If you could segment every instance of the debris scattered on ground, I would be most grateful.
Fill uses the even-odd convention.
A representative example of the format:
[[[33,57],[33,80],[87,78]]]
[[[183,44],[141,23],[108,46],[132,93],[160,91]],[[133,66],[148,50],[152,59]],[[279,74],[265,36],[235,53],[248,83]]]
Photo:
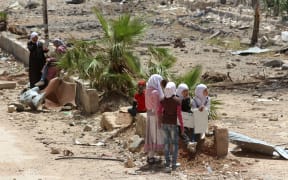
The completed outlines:
[[[177,47],[181,48],[185,48],[186,47],[185,42],[181,39],[183,38],[176,38],[174,42],[173,41],[174,47],[175,48],[179,48]]]
[[[231,54],[236,55],[243,55],[256,54],[263,53],[271,51],[270,49],[261,49],[258,47],[253,47],[246,50],[242,50],[236,51],[231,52]]]
[[[275,153],[282,157],[286,159],[288,159],[288,150],[287,150],[284,148],[277,146],[272,145],[266,142],[252,138],[249,137],[239,133],[229,131],[229,138],[231,142],[237,145],[243,150],[247,151],[254,152],[266,155],[271,156],[275,155]]]

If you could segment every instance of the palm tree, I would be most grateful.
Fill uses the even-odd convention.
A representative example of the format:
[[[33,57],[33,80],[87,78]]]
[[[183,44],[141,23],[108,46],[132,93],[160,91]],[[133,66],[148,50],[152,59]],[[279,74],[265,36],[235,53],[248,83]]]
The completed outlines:
[[[145,30],[146,25],[138,18],[132,18],[129,14],[125,14],[114,20],[108,20],[104,18],[100,11],[95,8],[93,10],[102,26],[105,35],[101,41],[75,41],[74,46],[61,60],[59,63],[60,67],[72,73],[78,72],[81,79],[82,78],[90,81],[90,86],[106,93],[109,93],[115,91],[127,95],[127,92],[134,87],[134,78],[142,76],[142,71],[138,57],[133,54],[133,48]]]

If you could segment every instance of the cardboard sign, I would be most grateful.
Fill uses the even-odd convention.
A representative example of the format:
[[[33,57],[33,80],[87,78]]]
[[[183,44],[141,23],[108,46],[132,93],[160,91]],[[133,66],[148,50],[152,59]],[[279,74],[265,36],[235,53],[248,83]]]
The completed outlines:
[[[203,110],[201,113],[198,109],[193,109],[192,112],[193,110],[194,124],[194,133],[197,134],[201,133],[205,133],[208,127],[208,112],[207,110]]]
[[[192,111],[193,113],[182,112],[182,116],[184,127],[193,128],[194,128],[194,133],[197,134],[206,132],[206,131],[208,127],[208,112],[207,110],[203,110],[201,113],[198,109],[193,109]],[[180,125],[179,120],[177,122],[178,125]]]

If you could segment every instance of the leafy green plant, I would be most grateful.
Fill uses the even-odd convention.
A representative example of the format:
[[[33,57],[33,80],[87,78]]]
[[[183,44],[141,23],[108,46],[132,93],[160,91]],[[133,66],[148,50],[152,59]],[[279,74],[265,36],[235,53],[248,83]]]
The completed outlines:
[[[0,11],[0,22],[6,22],[8,18],[8,16],[6,12]]]
[[[116,91],[125,94],[132,88],[134,87],[134,78],[143,76],[142,71],[138,57],[133,54],[133,48],[143,33],[146,26],[140,18],[133,18],[128,14],[121,15],[118,19],[113,20],[113,19],[108,20],[104,18],[100,11],[95,8],[93,10],[99,21],[102,26],[102,29],[104,33],[104,37],[99,41],[74,41],[74,47],[67,52],[61,59],[58,65],[70,73],[78,73],[80,78],[90,81],[90,86],[106,93]]]
[[[169,67],[170,69],[176,61],[176,57],[175,57],[171,54],[167,48],[162,48],[150,46],[149,48],[148,46],[148,50],[150,57],[150,59],[148,65],[148,70],[147,77],[148,77],[153,74],[160,74],[163,78],[167,79],[171,79],[170,73],[168,71]]]

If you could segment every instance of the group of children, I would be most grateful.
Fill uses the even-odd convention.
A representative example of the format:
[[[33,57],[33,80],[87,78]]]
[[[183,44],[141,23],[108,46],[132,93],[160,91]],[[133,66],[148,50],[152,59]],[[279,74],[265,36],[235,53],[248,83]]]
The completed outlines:
[[[187,149],[194,149],[200,136],[199,134],[195,134],[193,128],[187,128],[183,126],[182,112],[192,113],[192,109],[197,108],[200,112],[205,109],[209,111],[210,107],[210,99],[208,95],[208,89],[206,85],[202,84],[197,85],[195,89],[195,97],[191,98],[189,95],[189,87],[183,83],[179,84],[177,89],[175,82],[168,82],[159,75],[154,73],[149,79],[145,87],[144,81],[138,82],[138,91],[135,96],[135,104],[141,105],[145,104],[147,113],[146,131],[144,151],[148,153],[147,160],[148,164],[152,164],[161,162],[161,159],[154,158],[155,152],[161,152],[164,148],[165,162],[165,170],[176,170],[176,166],[178,154],[178,141],[180,136],[187,145]],[[176,124],[179,120],[180,127]],[[145,95],[145,97],[141,96],[139,94]],[[142,99],[136,99],[140,96]],[[172,156],[172,160],[171,162],[170,156]]]

